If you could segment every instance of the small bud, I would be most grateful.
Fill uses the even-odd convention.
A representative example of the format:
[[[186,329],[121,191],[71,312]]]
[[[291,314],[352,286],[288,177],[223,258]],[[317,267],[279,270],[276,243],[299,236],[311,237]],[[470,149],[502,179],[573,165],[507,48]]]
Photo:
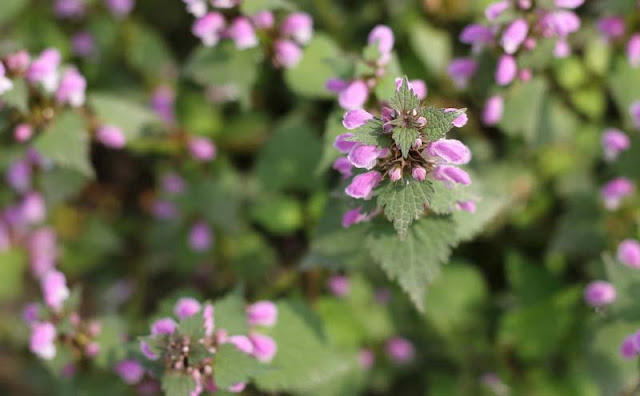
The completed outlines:
[[[209,250],[213,242],[213,233],[209,225],[204,222],[198,222],[193,225],[189,233],[189,245],[193,251],[199,252],[203,252]]]
[[[488,99],[485,105],[483,112],[483,123],[488,126],[492,126],[497,124],[501,120],[503,115],[504,101],[503,97],[499,95],[494,95]]]
[[[395,182],[401,179],[402,177],[402,169],[398,167],[394,168],[389,172],[389,177],[392,182]]]
[[[209,139],[205,137],[197,136],[199,137],[192,137],[188,145],[189,151],[194,159],[203,162],[207,162],[212,160],[216,158],[217,154],[217,149],[213,142]]]
[[[628,359],[634,359],[638,355],[639,351],[634,339],[634,335],[632,335],[625,338],[622,343],[620,349],[620,354],[623,358]]]
[[[458,210],[464,211],[472,214],[476,212],[476,204],[473,200],[470,200],[466,201],[460,201],[456,203],[456,206]]]
[[[422,139],[421,138],[417,138],[414,142],[413,144],[413,148],[416,149],[420,149],[422,147],[423,143]],[[425,126],[426,124],[426,118],[425,121]],[[422,116],[421,118],[423,118]]]
[[[499,58],[496,70],[495,77],[497,84],[503,86],[510,84],[515,78],[517,73],[517,66],[516,61],[514,57],[509,55],[504,55]]]
[[[277,320],[278,315],[278,311],[277,307],[273,302],[269,301],[259,301],[247,307],[248,322],[250,326],[265,326],[270,327],[274,326]]]
[[[599,307],[610,304],[614,302],[616,298],[616,291],[614,287],[611,283],[603,281],[595,281],[588,284],[584,291],[584,296],[586,303],[593,307]]]
[[[420,181],[424,181],[426,177],[427,173],[425,169],[422,167],[414,167],[412,170],[412,176],[415,180]]]
[[[165,85],[160,85],[153,92],[150,101],[150,108],[164,121],[171,124],[175,122],[175,113],[174,109],[175,105],[175,92],[172,87]]]
[[[174,314],[182,320],[192,316],[199,312],[201,309],[201,305],[196,299],[192,298],[180,298],[177,302],[174,308]]]
[[[385,347],[385,351],[390,360],[397,364],[406,364],[410,362],[414,359],[415,353],[415,349],[412,343],[404,338],[398,337],[393,337],[387,341]]]
[[[98,355],[100,351],[100,345],[95,342],[91,342],[85,346],[85,351],[84,351],[86,356],[91,358],[94,357]]]
[[[114,149],[122,149],[126,144],[126,139],[124,134],[121,129],[115,126],[109,125],[101,125],[97,130],[95,136],[97,140],[105,146]]]
[[[640,268],[640,244],[638,241],[631,239],[626,239],[619,244],[617,251],[617,256],[619,261],[624,264],[630,267],[635,268]]]
[[[142,341],[140,343],[140,350],[145,357],[150,360],[156,360],[160,357],[158,355],[154,354],[151,350],[150,346],[146,342]]]
[[[34,324],[38,319],[40,315],[40,312],[39,307],[37,303],[31,303],[24,307],[22,311],[22,319],[28,324]]]
[[[309,43],[313,34],[313,20],[311,16],[305,13],[299,12],[288,15],[281,25],[280,30],[281,34],[285,36],[289,36],[298,43],[304,45]]]
[[[253,345],[253,354],[256,358],[258,360],[265,363],[271,362],[275,356],[277,352],[277,345],[275,341],[270,337],[266,335],[254,332],[249,335],[249,339],[250,339]]]

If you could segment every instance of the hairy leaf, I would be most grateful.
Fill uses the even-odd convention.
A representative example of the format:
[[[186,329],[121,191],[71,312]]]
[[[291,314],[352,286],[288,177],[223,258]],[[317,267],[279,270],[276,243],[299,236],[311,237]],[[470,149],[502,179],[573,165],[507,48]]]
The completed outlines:
[[[247,382],[252,377],[263,370],[268,367],[253,357],[239,350],[233,344],[224,344],[217,349],[216,356],[215,377],[216,385],[224,389],[241,382]]]
[[[247,322],[244,306],[244,301],[238,292],[232,292],[220,300],[216,301],[214,312],[215,323],[217,327],[223,328],[229,332],[229,334],[245,334],[247,331]]]
[[[180,321],[178,328],[178,333],[184,336],[188,337],[193,340],[197,340],[205,336],[204,321],[204,317],[200,314],[196,314]]]
[[[182,396],[189,395],[196,387],[194,379],[190,376],[184,373],[175,371],[171,371],[164,374],[161,385],[164,392],[166,396]]]
[[[466,112],[466,109],[462,109],[455,111],[446,112],[445,110],[432,107],[428,107],[424,109],[423,115],[426,119],[427,123],[422,132],[423,135],[429,142],[444,138],[446,135],[453,127],[452,123],[457,117]]]
[[[416,94],[409,88],[408,84],[408,80],[405,76],[399,89],[395,92],[393,97],[389,101],[391,107],[400,113],[404,113],[411,110],[415,109],[419,106],[420,102]]]
[[[391,143],[389,136],[383,133],[383,121],[377,118],[375,118],[370,120],[364,125],[352,131],[353,135],[349,140],[361,143],[367,145],[375,145],[381,147],[388,147]]]
[[[384,213],[390,221],[392,221],[401,239],[404,239],[412,222],[420,217],[425,212],[425,205],[428,205],[432,197],[434,191],[431,182],[427,181],[420,182],[410,178],[406,178],[396,182],[390,182],[383,186],[380,190],[377,198],[379,206],[384,207]]]
[[[411,128],[399,127],[394,128],[392,136],[396,144],[400,149],[405,159],[408,155],[409,151],[411,147],[415,141],[420,135],[419,131],[415,129]]]

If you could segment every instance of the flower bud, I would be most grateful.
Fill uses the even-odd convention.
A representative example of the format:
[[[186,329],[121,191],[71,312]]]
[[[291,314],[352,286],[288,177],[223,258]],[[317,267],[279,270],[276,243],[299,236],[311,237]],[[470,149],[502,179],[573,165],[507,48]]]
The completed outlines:
[[[46,322],[32,324],[31,329],[30,346],[30,350],[39,357],[43,359],[50,360],[55,357],[56,351],[55,341],[57,336],[57,332],[55,327],[52,323]]]
[[[174,308],[174,313],[178,318],[182,320],[192,316],[199,312],[201,309],[201,305],[196,299],[192,298],[180,298],[177,302]]]
[[[615,210],[619,208],[623,199],[632,195],[633,195],[635,188],[632,182],[628,178],[620,177],[612,180],[603,186],[600,192],[602,198],[605,206],[609,210]]]
[[[390,360],[397,364],[406,364],[410,362],[414,359],[415,353],[415,349],[412,343],[404,338],[398,337],[393,337],[387,341],[385,347],[385,351]]]
[[[451,188],[453,183],[459,183],[457,184],[467,185],[472,184],[468,173],[461,169],[453,166],[439,165],[434,169],[433,174],[433,178],[436,180],[443,181],[448,188]]]
[[[305,13],[299,12],[288,15],[281,25],[280,30],[281,34],[285,36],[289,36],[298,43],[303,45],[309,43],[313,34],[313,20],[311,16]]]
[[[134,385],[138,383],[143,379],[145,372],[144,367],[137,361],[133,359],[126,359],[128,360],[123,360],[116,364],[114,368],[115,373],[126,383],[130,385]]]
[[[495,77],[497,84],[502,86],[510,84],[516,76],[517,72],[517,66],[516,61],[514,57],[509,55],[504,55],[499,58],[496,70]]]
[[[336,275],[329,278],[327,284],[330,292],[335,296],[340,297],[344,297],[349,293],[350,289],[350,283],[349,279],[345,276],[341,275]]]
[[[266,335],[254,332],[249,335],[249,339],[250,339],[253,345],[253,354],[259,361],[267,363],[272,361],[275,356],[277,352],[277,345],[275,341],[270,337]]]
[[[99,354],[100,350],[100,346],[98,343],[94,342],[90,342],[85,346],[85,350],[84,351],[86,356],[91,358],[96,356]]]
[[[350,160],[345,157],[340,157],[333,162],[332,168],[337,171],[341,174],[343,179],[347,179],[353,175],[352,168],[353,170],[353,166]]]
[[[43,293],[43,297],[46,304],[55,311],[61,311],[64,301],[69,297],[70,293],[67,287],[65,275],[60,272],[55,270],[50,270],[42,277],[40,283]]]
[[[371,368],[375,362],[375,356],[372,350],[370,349],[361,349],[358,353],[358,360],[359,364],[362,369],[367,370],[371,369]]]
[[[394,168],[389,172],[389,177],[392,182],[395,182],[401,179],[402,177],[402,169],[398,167]]]
[[[425,169],[422,167],[414,167],[412,170],[412,176],[415,180],[420,181],[424,181],[426,177],[427,173]]]
[[[625,22],[623,17],[617,16],[606,16],[601,18],[600,18],[596,24],[598,30],[606,39],[611,40],[617,39],[621,37],[625,34],[626,28]]]
[[[459,36],[459,40],[463,43],[473,45],[476,49],[486,45],[492,44],[495,38],[493,31],[489,28],[485,26],[478,24],[472,24],[465,27]]]
[[[439,139],[429,144],[427,151],[431,156],[438,157],[448,163],[458,165],[470,162],[472,155],[468,147],[458,140],[454,139]]]
[[[215,46],[219,41],[226,24],[224,17],[220,12],[210,12],[203,16],[196,19],[192,27],[192,32],[196,37],[200,38],[203,44],[208,47]]]
[[[358,128],[366,124],[370,119],[375,118],[371,114],[366,111],[361,109],[353,110],[348,112],[344,115],[343,122],[343,126],[348,129],[351,130]]]
[[[189,235],[189,245],[191,249],[197,252],[202,252],[206,251],[210,249],[213,241],[213,234],[211,229],[207,223],[203,222],[198,222],[192,226]]]
[[[248,323],[252,326],[266,326],[270,327],[274,326],[277,320],[278,315],[278,311],[277,307],[273,302],[269,301],[259,301],[247,307]]]
[[[371,171],[366,173],[360,174],[354,177],[351,183],[345,190],[346,194],[354,198],[359,199],[370,199],[372,195],[373,189],[380,183],[382,179],[382,175],[376,171]]]
[[[44,199],[40,193],[32,192],[27,194],[21,203],[20,208],[21,214],[24,221],[31,224],[35,224],[40,223],[44,221],[47,213]]]
[[[359,80],[355,80],[348,85],[339,95],[338,99],[341,107],[347,110],[352,110],[361,109],[367,101],[369,94],[369,89],[365,82]]]
[[[105,146],[112,149],[122,149],[126,144],[126,139],[124,134],[121,129],[115,126],[111,125],[101,125],[97,130],[95,136],[97,140]]]
[[[6,172],[6,178],[7,182],[16,192],[23,193],[29,189],[31,185],[32,175],[32,171],[30,162],[25,159],[14,161],[9,167]]]
[[[602,136],[601,141],[602,146],[604,151],[605,159],[609,161],[615,160],[621,152],[627,150],[631,144],[630,140],[625,133],[617,129],[611,128],[605,130]]]
[[[485,105],[483,112],[483,123],[488,126],[492,126],[497,124],[501,120],[503,115],[504,101],[501,95],[494,95],[488,99]]]
[[[616,290],[612,284],[608,282],[602,281],[595,281],[588,284],[584,291],[584,296],[586,303],[593,307],[598,307],[611,304],[615,301],[616,297]]]
[[[175,102],[175,92],[172,87],[164,85],[157,87],[153,92],[151,97],[150,104],[151,109],[164,121],[168,123],[175,123],[175,114],[174,110]]]
[[[57,252],[56,233],[50,228],[41,228],[31,233],[28,238],[27,244],[29,255],[30,268],[34,277],[41,278],[52,269],[54,268],[57,257]]]
[[[66,71],[63,75],[56,93],[56,100],[61,103],[67,103],[72,107],[79,107],[85,104],[85,100],[86,80],[77,70],[72,68]]]
[[[274,45],[274,61],[276,65],[286,68],[292,68],[299,64],[303,54],[301,48],[297,44],[290,40],[285,40],[281,39],[276,41]]]
[[[217,151],[216,147],[213,142],[209,139],[205,137],[192,137],[189,142],[188,147],[192,157],[196,160],[204,162],[210,161],[214,159],[217,155]]]
[[[638,241],[631,239],[626,239],[619,244],[617,251],[617,256],[619,261],[624,264],[630,267],[635,268],[640,268],[640,244]]]
[[[503,0],[491,4],[486,7],[485,11],[485,15],[488,20],[493,21],[496,19],[505,11],[510,7],[510,0]]]
[[[239,17],[234,20],[227,33],[234,42],[239,50],[255,47],[259,44],[258,38],[255,32],[255,30],[249,19],[245,17]]]
[[[448,73],[450,77],[454,82],[457,88],[462,89],[466,88],[470,79],[476,73],[477,67],[477,63],[474,59],[468,58],[459,58],[452,60],[448,67]]]
[[[326,89],[331,92],[338,94],[349,86],[349,82],[348,81],[337,78],[332,78],[328,79],[325,85]]]
[[[24,50],[22,50],[8,55],[5,62],[8,69],[13,72],[20,73],[25,72],[29,67],[30,61],[30,56],[28,52]]]
[[[503,48],[506,53],[511,55],[517,52],[517,51],[520,46],[525,40],[527,36],[529,27],[527,21],[524,19],[517,19],[510,24],[504,31],[501,38],[501,44]]]

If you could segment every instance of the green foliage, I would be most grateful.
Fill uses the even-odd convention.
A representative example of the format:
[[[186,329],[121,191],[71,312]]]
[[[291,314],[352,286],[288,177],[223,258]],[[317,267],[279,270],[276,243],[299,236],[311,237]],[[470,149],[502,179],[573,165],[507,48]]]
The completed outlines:
[[[329,36],[320,33],[315,35],[304,51],[303,57],[299,64],[292,68],[286,70],[285,77],[288,86],[296,93],[302,96],[313,98],[331,98],[336,95],[327,90],[325,86],[328,79],[334,76],[334,72],[329,62],[330,59],[338,57],[340,53],[339,47],[335,43]]]
[[[466,109],[462,109],[454,111],[447,112],[443,109],[438,109],[430,106],[424,109],[423,115],[428,122],[422,131],[422,135],[430,141],[433,141],[444,138],[449,131],[453,128],[453,121],[462,114],[466,112]]]
[[[408,78],[404,77],[400,86],[396,91],[389,101],[390,106],[395,110],[401,114],[403,114],[409,111],[416,109],[420,104],[418,97],[409,86]]]
[[[5,252],[0,251],[0,302],[17,296],[23,291],[23,279],[22,274],[26,266],[26,261],[24,256],[20,251],[14,250],[10,250]]]
[[[265,370],[265,365],[254,358],[239,350],[233,344],[224,344],[219,347],[216,352],[216,362],[215,377],[216,385],[224,389],[241,382],[247,382],[252,377]]]
[[[15,0],[13,1],[3,2],[0,6],[0,25],[3,25],[7,23],[12,21],[28,4],[28,0]]]
[[[395,182],[389,182],[379,188],[377,199],[378,205],[384,208],[384,214],[393,224],[398,233],[400,239],[404,239],[411,223],[422,215],[427,207],[434,192],[431,182],[427,181],[420,182],[408,177]]]
[[[419,131],[413,128],[395,127],[393,131],[392,137],[395,143],[400,149],[405,159],[408,155],[409,151],[415,141],[420,135]]]
[[[139,137],[142,132],[143,127],[153,122],[157,121],[156,116],[144,106],[131,100],[127,100],[120,95],[93,93],[90,99],[90,104],[99,120],[104,124],[116,126],[120,128],[129,142]]]
[[[161,386],[166,396],[182,396],[190,394],[194,390],[196,386],[195,382],[193,378],[181,372],[173,371],[164,374],[162,378]]]
[[[194,315],[183,319],[179,322],[177,331],[181,336],[186,337],[192,340],[197,340],[205,336],[204,317],[201,315]]]
[[[383,125],[382,120],[375,118],[370,120],[365,124],[349,132],[355,135],[349,140],[358,142],[367,145],[376,145],[380,147],[387,147],[391,144],[391,140],[388,135],[383,134]]]
[[[224,326],[224,329],[230,334],[245,334],[247,331],[247,319],[244,307],[245,304],[238,291],[234,291],[223,298],[215,302],[214,313],[214,323],[218,326]]]
[[[26,82],[22,79],[12,79],[13,84],[13,88],[7,92],[2,95],[2,99],[8,106],[13,107],[23,113],[28,113],[29,108],[28,105],[28,88]]]

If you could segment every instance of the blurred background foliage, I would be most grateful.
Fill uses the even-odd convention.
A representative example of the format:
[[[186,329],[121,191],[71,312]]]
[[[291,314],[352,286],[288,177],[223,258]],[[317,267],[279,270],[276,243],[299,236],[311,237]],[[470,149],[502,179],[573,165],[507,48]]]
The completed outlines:
[[[458,91],[445,73],[450,60],[469,51],[456,40],[464,24],[481,19],[487,0],[381,0],[377,1],[301,0],[294,4],[314,17],[315,35],[298,67],[282,72],[269,67],[259,50],[238,51],[224,45],[214,51],[203,50],[190,32],[191,18],[178,0],[138,0],[133,15],[119,22],[98,6],[83,20],[56,21],[49,0],[7,0],[0,2],[0,49],[5,52],[24,47],[33,53],[54,45],[88,77],[89,101],[102,116],[122,125],[131,143],[121,152],[81,142],[87,152],[70,153],[72,142],[42,143],[49,155],[66,157],[69,165],[42,175],[38,183],[46,195],[51,221],[62,240],[59,266],[83,293],[81,311],[103,319],[104,343],[117,352],[122,334],[145,335],[149,321],[183,294],[216,300],[241,285],[245,298],[281,300],[279,356],[287,370],[258,380],[250,394],[356,395],[595,395],[632,394],[639,380],[637,364],[620,359],[618,351],[622,337],[640,327],[637,298],[615,303],[626,316],[586,308],[581,290],[590,279],[606,277],[602,251],[612,251],[620,238],[637,235],[638,206],[607,217],[597,196],[600,184],[615,175],[638,176],[638,139],[613,167],[603,166],[600,144],[601,130],[611,126],[631,130],[627,106],[640,96],[640,70],[629,67],[621,49],[602,44],[588,22],[577,38],[576,52],[566,59],[555,59],[545,50],[536,51],[529,61],[536,77],[529,84],[515,84],[505,92],[505,118],[493,129],[479,124],[485,99],[491,91],[494,59],[486,59],[470,91]],[[396,35],[398,68],[411,78],[423,78],[429,86],[428,102],[439,107],[467,107],[470,123],[457,134],[473,149],[473,170],[486,182],[497,215],[481,236],[460,246],[427,291],[424,314],[419,313],[405,296],[365,254],[358,228],[340,231],[341,210],[335,204],[341,180],[329,167],[336,155],[330,146],[340,129],[341,114],[323,83],[335,73],[329,61],[361,50],[372,27],[381,22],[390,25]],[[39,295],[20,252],[0,253],[0,394],[123,395],[131,391],[109,370],[113,357],[106,357],[73,379],[64,378],[27,353],[28,332],[19,317],[22,306]],[[204,166],[188,160],[177,144],[185,133],[212,137],[219,149],[218,159]],[[161,123],[147,108],[153,89],[167,84],[176,90],[176,125]],[[397,334],[414,342],[417,358],[410,365],[396,366],[383,357],[384,341]],[[189,225],[203,218],[215,229],[215,248],[205,255],[191,251],[186,243]],[[170,170],[180,172],[189,187],[181,197],[164,197],[157,187],[161,176]],[[98,52],[84,59],[71,54],[70,37],[83,29],[96,36]],[[157,199],[173,200],[183,213],[178,221],[162,221],[152,217],[152,204]],[[586,22],[603,11],[625,12],[628,1],[592,1],[582,11]],[[349,275],[351,289],[344,298],[329,294],[325,281],[335,272]],[[366,347],[375,351],[377,363],[368,372],[357,364],[358,351]],[[13,145],[0,145],[0,168],[4,169],[21,151]],[[631,289],[640,276],[632,270],[615,275]],[[1,142],[12,140],[4,118]],[[387,303],[377,302],[375,293],[389,292]],[[7,191],[1,189],[0,204],[11,199]],[[235,88],[231,94],[223,89],[231,83]],[[220,92],[232,100],[219,101]]]

